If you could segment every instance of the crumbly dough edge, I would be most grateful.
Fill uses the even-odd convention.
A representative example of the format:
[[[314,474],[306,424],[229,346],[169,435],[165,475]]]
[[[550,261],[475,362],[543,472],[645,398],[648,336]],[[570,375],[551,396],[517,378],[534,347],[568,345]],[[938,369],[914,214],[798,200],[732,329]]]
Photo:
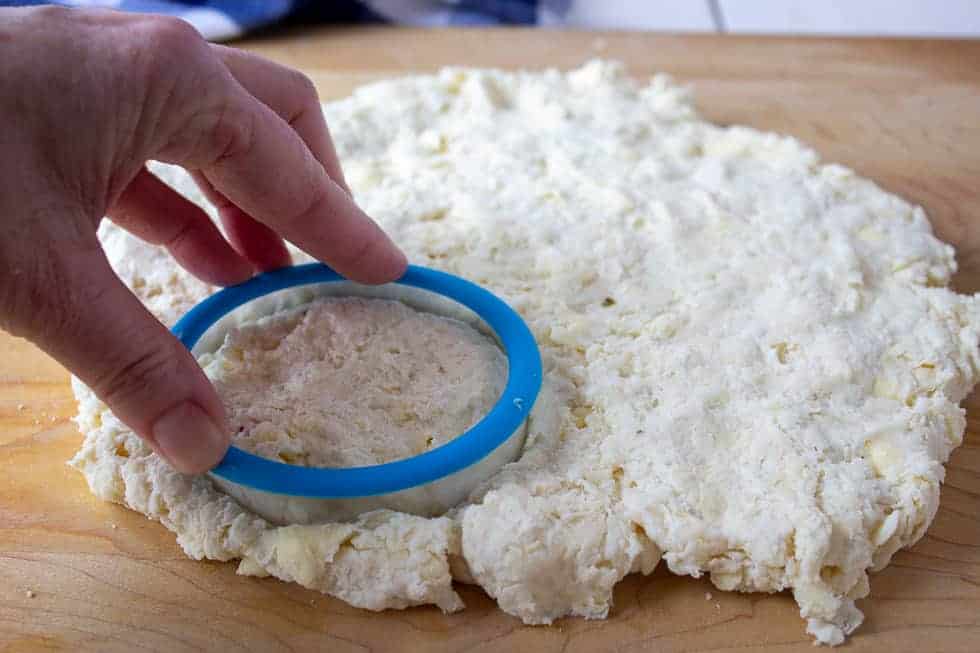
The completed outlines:
[[[105,500],[117,502],[157,520],[174,533],[185,552],[194,559],[241,560],[240,574],[272,575],[336,596],[356,606],[377,610],[432,603],[449,612],[463,606],[452,588],[452,576],[481,584],[506,610],[530,623],[547,623],[567,613],[596,618],[607,615],[613,585],[629,571],[651,572],[662,552],[642,527],[642,514],[632,514],[616,500],[615,479],[599,478],[561,479],[534,457],[508,467],[475,497],[475,502],[434,521],[385,511],[364,515],[353,524],[331,524],[312,527],[272,527],[214,489],[205,477],[191,478],[177,474],[107,410],[84,385],[73,379],[72,386],[80,405],[77,421],[86,439],[71,464],[84,474],[94,494]],[[915,399],[918,416],[915,425],[934,446],[935,457],[920,460],[901,490],[901,502],[871,534],[873,549],[857,577],[822,579],[818,554],[791,558],[783,569],[760,564],[734,550],[721,555],[716,551],[698,551],[697,542],[685,550],[669,549],[663,557],[674,572],[697,576],[706,571],[720,589],[747,591],[778,591],[791,586],[811,634],[821,643],[838,644],[859,625],[862,618],[853,601],[868,594],[867,569],[882,569],[898,549],[913,545],[923,534],[937,512],[945,459],[961,441],[966,422],[957,404],[976,382],[977,358],[975,345],[980,317],[976,298],[952,297],[930,287],[936,304],[957,304],[962,318],[963,359],[968,361],[954,385]],[[530,508],[533,512],[538,497],[566,499],[572,507],[594,506],[589,518],[607,532],[620,533],[629,545],[606,556],[605,541],[585,542],[586,563],[569,568],[566,560],[518,560],[524,569],[503,578],[486,564],[485,554],[495,549],[475,529],[488,512]],[[570,531],[560,516],[542,530],[539,520],[526,535],[526,543]],[[571,594],[547,581],[559,578],[573,578]],[[179,310],[167,305],[155,311],[163,321]],[[654,84],[678,96],[682,93],[660,78]],[[827,528],[818,510],[814,515],[814,532]],[[537,437],[550,437],[543,427]],[[595,570],[611,569],[605,576]]]

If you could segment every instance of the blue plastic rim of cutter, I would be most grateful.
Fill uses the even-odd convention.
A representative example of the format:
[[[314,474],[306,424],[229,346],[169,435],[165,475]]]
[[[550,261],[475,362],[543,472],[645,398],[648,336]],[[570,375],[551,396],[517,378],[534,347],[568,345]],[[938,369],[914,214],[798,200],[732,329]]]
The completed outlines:
[[[451,274],[410,264],[404,276],[392,283],[424,289],[451,299],[475,312],[497,334],[508,360],[508,379],[502,395],[484,418],[460,436],[426,453],[380,465],[345,468],[322,468],[295,466],[260,457],[232,446],[212,473],[231,482],[270,493],[317,498],[346,498],[381,495],[410,489],[448,476],[478,462],[506,441],[527,418],[540,390],[542,375],[541,356],[533,336],[522,318],[504,301],[480,286]],[[348,281],[324,264],[311,263],[264,273],[241,284],[223,289],[196,305],[171,330],[190,351],[203,334],[221,318],[239,306],[273,292],[304,285]]]

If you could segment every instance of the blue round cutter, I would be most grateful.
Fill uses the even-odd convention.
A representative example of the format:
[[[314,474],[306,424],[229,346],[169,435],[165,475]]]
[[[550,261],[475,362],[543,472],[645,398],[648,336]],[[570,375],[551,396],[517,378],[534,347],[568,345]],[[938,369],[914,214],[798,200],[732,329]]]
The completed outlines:
[[[394,493],[424,485],[454,474],[483,460],[508,439],[527,419],[541,387],[542,367],[540,353],[533,336],[522,318],[502,300],[487,290],[462,278],[440,271],[413,265],[394,284],[415,287],[446,297],[472,310],[494,331],[508,359],[508,379],[502,395],[487,415],[469,430],[443,445],[420,455],[380,465],[348,468],[320,468],[296,466],[260,457],[232,446],[212,474],[228,482],[273,494],[313,498],[342,498],[365,497]],[[242,284],[223,289],[195,306],[171,330],[188,349],[192,349],[204,333],[221,318],[239,306],[274,292],[299,286],[347,281],[324,264],[312,263],[261,274]]]

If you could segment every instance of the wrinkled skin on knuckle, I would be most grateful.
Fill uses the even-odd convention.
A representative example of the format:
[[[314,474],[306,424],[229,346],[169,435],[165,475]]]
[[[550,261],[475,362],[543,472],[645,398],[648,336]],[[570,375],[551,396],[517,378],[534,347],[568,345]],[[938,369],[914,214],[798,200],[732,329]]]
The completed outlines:
[[[161,387],[172,387],[179,379],[184,352],[180,351],[176,343],[166,342],[156,346],[143,349],[140,353],[127,358],[110,358],[89,383],[98,396],[109,405],[132,404],[134,399],[139,399]],[[140,338],[142,334],[134,333],[132,338]]]
[[[248,156],[254,144],[256,123],[254,115],[250,112],[237,107],[231,101],[213,116],[213,123],[208,131],[210,140],[209,149],[214,155],[213,163],[217,164],[230,159],[236,159]]]
[[[257,118],[248,102],[229,81],[229,75],[225,69],[210,71],[199,71],[200,75],[188,85],[196,89],[187,94],[194,97],[183,103],[180,113],[171,116],[170,126],[163,132],[171,135],[158,151],[160,159],[194,168],[207,169],[224,161],[248,155],[253,147]]]

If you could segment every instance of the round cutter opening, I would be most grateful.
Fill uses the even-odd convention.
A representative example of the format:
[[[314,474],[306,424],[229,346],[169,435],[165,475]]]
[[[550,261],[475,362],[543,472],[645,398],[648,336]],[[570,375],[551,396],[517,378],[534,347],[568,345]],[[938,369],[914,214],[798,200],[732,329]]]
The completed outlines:
[[[436,448],[416,456],[378,465],[344,468],[324,468],[297,466],[264,458],[232,446],[212,474],[227,481],[274,494],[314,498],[349,498],[374,496],[402,491],[442,479],[479,462],[505,442],[527,419],[541,387],[542,367],[539,349],[524,320],[505,302],[484,288],[451,274],[411,264],[403,276],[391,283],[425,290],[457,302],[475,313],[494,332],[508,361],[508,380],[498,401],[480,421],[461,435]],[[312,284],[347,282],[345,278],[323,264],[311,263],[264,273],[242,284],[223,289],[196,305],[171,330],[191,351],[206,331],[233,310],[249,302],[282,290]]]

